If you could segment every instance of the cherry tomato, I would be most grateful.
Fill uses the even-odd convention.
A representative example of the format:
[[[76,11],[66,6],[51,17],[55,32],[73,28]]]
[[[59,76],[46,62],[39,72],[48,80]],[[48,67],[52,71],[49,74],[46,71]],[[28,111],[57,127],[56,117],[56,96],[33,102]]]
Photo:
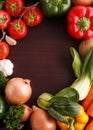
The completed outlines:
[[[21,12],[22,13],[24,9],[23,6],[24,8],[24,4],[23,0],[6,0],[5,4],[5,8],[9,13],[11,16],[16,17],[20,16]]]
[[[11,20],[11,18],[9,14],[10,13],[5,12],[7,11],[1,10],[0,11],[0,30],[2,30],[3,28],[3,30],[7,28]]]
[[[9,46],[6,42],[2,41],[0,41],[0,60],[4,59],[8,56],[9,52]]]
[[[4,114],[5,116],[6,108],[6,104],[4,99],[1,95],[0,98],[0,119],[3,119]]]
[[[23,19],[28,26],[35,26],[41,23],[43,16],[43,14],[39,7],[35,6],[32,6],[28,7],[25,11],[25,15],[24,13]]]
[[[27,34],[27,29],[28,31],[27,26],[23,20],[16,19],[14,20],[10,23],[8,27],[8,31],[11,37],[15,39],[20,39],[24,38]]]

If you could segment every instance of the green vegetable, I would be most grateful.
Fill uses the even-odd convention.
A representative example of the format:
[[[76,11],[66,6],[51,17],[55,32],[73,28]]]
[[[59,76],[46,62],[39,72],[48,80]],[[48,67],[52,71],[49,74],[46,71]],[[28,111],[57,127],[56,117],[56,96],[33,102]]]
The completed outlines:
[[[1,94],[5,93],[3,92],[4,90],[5,85],[6,85],[9,80],[9,79],[5,77],[3,73],[0,71],[0,94]]]
[[[5,0],[0,0],[0,9],[3,9],[5,2]]]
[[[65,116],[66,115],[72,117],[70,116],[75,117],[77,113],[78,114],[80,112],[79,105],[75,102],[71,101],[69,98],[65,97],[55,97],[57,98],[53,98],[49,101],[50,103],[50,104],[48,108],[49,113],[54,117],[59,120],[62,121],[61,118],[60,119],[57,115],[57,113],[59,113],[63,116]],[[51,110],[52,107],[52,112]],[[55,113],[56,111],[56,115]]]
[[[79,94],[78,93],[75,89],[68,87],[66,88],[65,88],[60,91],[56,94],[54,98],[57,97],[64,97],[68,98],[72,101],[74,102],[78,102],[79,100]]]
[[[81,74],[82,64],[82,60],[79,54],[76,50],[76,48],[75,50],[72,46],[70,49],[71,54],[73,58],[72,66],[76,77],[78,78]]]
[[[74,89],[70,87],[69,87],[62,89],[60,92],[53,96],[53,95],[47,93],[43,93],[38,97],[37,102],[38,106],[48,111],[51,116],[60,121],[63,121],[65,123],[69,123],[68,120],[69,119],[64,118],[64,114],[65,115],[72,117],[75,117],[80,111],[80,107],[78,103],[77,102],[79,101],[79,97],[78,92]]]
[[[77,71],[77,75],[78,75],[76,80],[72,83],[71,87],[77,90],[79,94],[79,100],[81,100],[85,99],[88,93],[93,82],[93,47],[92,47],[86,57],[84,61],[82,62],[84,63],[80,63],[81,61],[79,54],[76,50],[74,54],[75,55],[77,55],[77,58],[74,60],[74,64],[73,69],[75,73],[78,65],[78,70],[80,71]],[[71,51],[75,50],[73,48],[72,47]],[[78,55],[76,54],[77,52],[78,54]],[[71,53],[72,55],[72,52]],[[83,65],[80,65],[81,64]]]
[[[0,98],[0,120],[4,118],[6,110],[6,104],[4,99],[1,95]]]
[[[23,115],[24,114],[24,110],[25,108],[21,105],[16,105],[18,106],[12,105],[14,106],[10,106],[7,112],[6,113],[6,114],[3,121],[7,129],[12,130],[19,128],[21,128],[22,127],[22,123],[21,123],[20,119]]]
[[[71,5],[71,0],[40,0],[41,4],[42,4],[42,8],[44,13],[47,17],[60,16],[64,14],[70,9]]]

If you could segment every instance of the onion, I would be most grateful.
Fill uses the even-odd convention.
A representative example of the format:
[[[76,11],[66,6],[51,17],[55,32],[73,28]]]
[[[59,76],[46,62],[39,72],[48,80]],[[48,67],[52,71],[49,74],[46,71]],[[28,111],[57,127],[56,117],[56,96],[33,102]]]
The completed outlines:
[[[21,118],[21,120],[20,118],[21,122],[24,122],[28,120],[29,118],[30,120],[30,117],[32,110],[28,105],[24,104],[23,105],[24,109],[25,107],[24,114]]]
[[[6,101],[10,104],[23,104],[27,102],[30,98],[32,94],[32,89],[30,84],[30,80],[29,79],[25,79],[21,78],[17,77],[19,78],[13,78],[10,80],[8,82],[5,87],[5,95]]]

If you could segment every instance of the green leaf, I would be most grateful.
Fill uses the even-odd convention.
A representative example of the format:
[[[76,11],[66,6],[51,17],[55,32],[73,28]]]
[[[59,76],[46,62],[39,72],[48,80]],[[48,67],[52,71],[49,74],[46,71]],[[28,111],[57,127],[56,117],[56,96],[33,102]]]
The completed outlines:
[[[70,52],[73,58],[72,66],[74,71],[75,75],[77,78],[80,77],[82,68],[82,62],[81,58],[79,54],[76,50],[75,48],[71,47],[70,48]]]
[[[89,75],[91,82],[93,79],[93,47],[92,50],[91,58],[88,64],[88,69]],[[90,51],[91,51],[91,50],[90,49]]]
[[[4,88],[7,83],[9,80],[9,79],[4,76],[3,72],[0,71],[0,94],[3,95],[4,95]]]
[[[7,129],[12,130],[22,127],[22,124],[20,118],[23,116],[24,112],[24,107],[21,105],[13,105],[9,107],[8,111],[7,111],[4,119],[3,122],[5,125]]]
[[[56,111],[60,114],[64,116],[66,115],[67,116],[72,116],[73,117],[77,115],[80,111],[80,105],[77,103],[70,100],[69,98],[65,97],[55,97],[57,98],[53,98],[50,100],[50,104],[51,103],[49,107],[53,108],[54,110],[55,108],[55,112]]]
[[[92,59],[93,55],[93,46],[88,53],[84,61],[82,68],[82,75],[87,75],[85,74],[90,73],[93,74],[91,73],[93,66],[93,57]]]
[[[64,123],[68,124],[69,123],[67,119],[57,111],[53,108],[49,107],[48,109],[48,113],[54,118],[57,120],[62,121]]]
[[[75,102],[78,102],[79,100],[79,94],[76,89],[70,87],[66,87],[68,88],[65,88],[58,92],[53,98],[56,98],[56,96],[59,97],[57,96],[66,97]]]

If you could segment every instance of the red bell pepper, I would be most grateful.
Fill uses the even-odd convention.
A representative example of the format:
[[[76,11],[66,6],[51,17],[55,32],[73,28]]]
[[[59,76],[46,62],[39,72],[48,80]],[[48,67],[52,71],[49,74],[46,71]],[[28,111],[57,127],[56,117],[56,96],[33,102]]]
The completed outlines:
[[[89,38],[93,36],[93,7],[89,6],[85,7],[85,6],[76,5],[78,6],[73,6],[70,10],[67,15],[67,30],[69,34],[73,37],[78,39],[85,38]]]

